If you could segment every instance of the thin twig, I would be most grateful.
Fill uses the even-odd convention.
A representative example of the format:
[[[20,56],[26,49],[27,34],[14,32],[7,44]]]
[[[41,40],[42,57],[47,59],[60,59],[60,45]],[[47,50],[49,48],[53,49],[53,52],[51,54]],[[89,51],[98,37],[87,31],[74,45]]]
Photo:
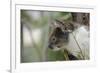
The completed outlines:
[[[72,34],[76,43],[79,48],[80,51],[83,58],[84,61],[84,56],[81,49],[80,44],[79,46],[78,42],[75,37],[73,33]]]

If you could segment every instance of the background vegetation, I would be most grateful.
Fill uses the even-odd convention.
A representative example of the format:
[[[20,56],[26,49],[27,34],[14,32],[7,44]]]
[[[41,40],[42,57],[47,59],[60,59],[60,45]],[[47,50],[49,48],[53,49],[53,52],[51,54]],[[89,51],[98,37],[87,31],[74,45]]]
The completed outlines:
[[[81,25],[87,25],[88,27],[90,26],[89,23],[89,13],[85,13],[73,12],[61,12],[57,11],[59,12],[51,11],[42,11],[26,10],[21,10],[21,61],[22,63],[31,62],[37,62],[52,61],[61,61],[66,60],[65,56],[64,51],[54,51],[48,48],[48,41],[50,34],[51,31],[52,33],[52,28],[50,28],[55,21],[55,19],[62,20],[64,20],[64,22],[71,21],[69,20],[79,23]],[[89,31],[89,28],[88,29]]]

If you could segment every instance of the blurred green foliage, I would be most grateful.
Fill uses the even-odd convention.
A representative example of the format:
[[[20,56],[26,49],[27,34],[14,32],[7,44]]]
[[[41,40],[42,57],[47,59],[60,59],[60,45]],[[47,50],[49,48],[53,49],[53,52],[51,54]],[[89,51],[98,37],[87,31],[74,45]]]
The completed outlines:
[[[65,60],[64,53],[61,51],[54,51],[50,49],[48,49],[47,60],[50,61],[64,61]]]
[[[29,48],[26,46],[27,47],[23,46],[23,48],[21,48],[23,52],[20,53],[22,53],[21,56],[21,62],[24,63],[29,62],[33,62],[48,61],[61,61],[65,60],[64,55],[65,54],[61,51],[54,51],[50,50],[52,49],[46,48],[48,44],[47,41],[49,39],[48,34],[49,30],[49,26],[48,26],[50,22],[51,21],[57,19],[71,20],[72,19],[71,14],[70,12],[58,12],[48,11],[50,12],[46,11],[36,11],[42,14],[40,18],[37,20],[35,20],[31,17],[33,16],[30,16],[27,12],[30,10],[21,10],[21,21],[23,21],[25,25],[26,23],[27,25],[31,24],[32,30],[35,30],[36,28],[41,29],[42,35],[43,36],[38,36],[42,38],[41,39],[39,43],[34,45],[36,46],[34,47]],[[23,39],[22,37],[21,39]],[[28,23],[30,24],[27,24]]]

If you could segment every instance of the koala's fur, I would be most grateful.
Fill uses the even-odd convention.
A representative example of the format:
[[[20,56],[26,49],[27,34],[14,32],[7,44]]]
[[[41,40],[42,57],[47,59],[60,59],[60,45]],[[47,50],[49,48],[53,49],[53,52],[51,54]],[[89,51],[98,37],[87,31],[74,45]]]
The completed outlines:
[[[67,32],[69,31],[64,32],[61,26],[59,25],[61,27],[56,27],[55,30],[56,28],[59,29],[59,33],[55,32],[57,30],[53,31],[53,32],[50,37],[49,42],[49,48],[51,48],[55,51],[63,49],[66,49],[69,53],[73,55],[79,59],[89,59],[89,37],[90,39],[89,34],[89,30],[87,30],[87,26],[84,25],[80,26],[80,25],[76,28],[72,31],[74,32]],[[51,40],[53,36],[54,37],[56,38],[55,42],[54,42]]]

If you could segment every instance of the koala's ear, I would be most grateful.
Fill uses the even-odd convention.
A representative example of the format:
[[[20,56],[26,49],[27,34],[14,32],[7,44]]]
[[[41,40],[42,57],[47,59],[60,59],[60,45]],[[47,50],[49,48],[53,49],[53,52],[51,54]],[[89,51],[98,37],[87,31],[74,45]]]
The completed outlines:
[[[56,28],[55,22],[53,20],[49,25],[50,28]]]
[[[64,23],[61,21],[57,19],[56,20],[55,19],[56,23],[59,27],[64,26]]]
[[[61,27],[65,24],[59,20],[55,19],[51,24],[50,26],[53,28]]]

